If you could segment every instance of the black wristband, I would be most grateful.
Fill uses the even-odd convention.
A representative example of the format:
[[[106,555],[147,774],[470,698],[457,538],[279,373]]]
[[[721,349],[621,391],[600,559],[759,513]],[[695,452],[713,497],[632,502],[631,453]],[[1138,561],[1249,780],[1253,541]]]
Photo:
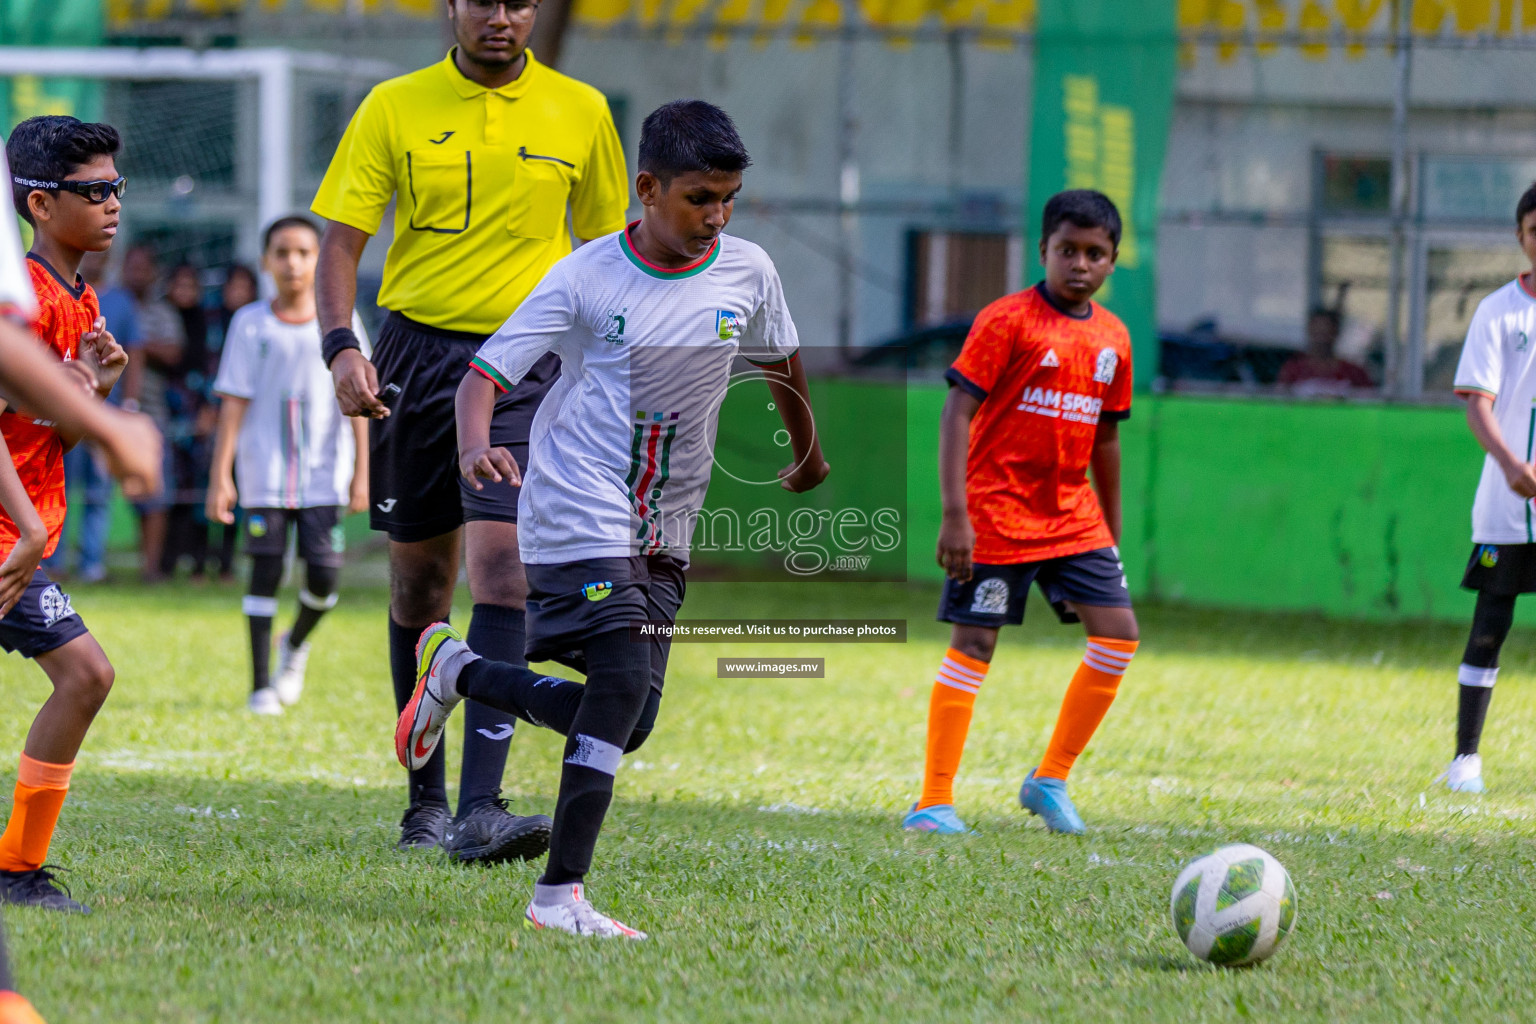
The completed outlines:
[[[328,370],[334,360],[341,352],[349,349],[361,351],[361,345],[359,339],[350,327],[342,327],[331,330],[323,336],[321,346],[323,360]]]

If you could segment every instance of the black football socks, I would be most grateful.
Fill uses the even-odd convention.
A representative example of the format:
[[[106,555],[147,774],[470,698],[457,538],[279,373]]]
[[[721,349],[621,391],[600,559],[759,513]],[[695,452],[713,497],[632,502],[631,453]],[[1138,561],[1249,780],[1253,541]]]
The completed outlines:
[[[465,708],[464,738],[457,817],[461,818],[477,807],[496,799],[499,793],[515,721],[513,714],[472,700]],[[484,658],[522,668],[526,668],[524,610],[505,606],[478,603],[474,605],[466,640],[470,649]]]

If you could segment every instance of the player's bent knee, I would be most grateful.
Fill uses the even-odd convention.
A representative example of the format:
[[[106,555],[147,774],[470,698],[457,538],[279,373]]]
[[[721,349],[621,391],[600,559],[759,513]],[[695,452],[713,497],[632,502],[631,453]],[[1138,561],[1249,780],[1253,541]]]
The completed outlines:
[[[983,662],[990,663],[994,655],[998,637],[998,631],[987,627],[965,626],[958,625],[952,630],[951,647],[968,657]]]

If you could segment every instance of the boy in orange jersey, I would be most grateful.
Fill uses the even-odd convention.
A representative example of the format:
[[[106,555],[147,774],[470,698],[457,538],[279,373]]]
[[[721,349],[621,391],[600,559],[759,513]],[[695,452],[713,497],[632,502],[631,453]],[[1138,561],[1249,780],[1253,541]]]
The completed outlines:
[[[1029,585],[1036,582],[1063,622],[1083,622],[1088,636],[1087,653],[1068,687],[1048,749],[1020,788],[1019,802],[1055,832],[1078,834],[1086,830],[1065,790],[1068,772],[1102,720],[1137,647],[1138,629],[1117,548],[1121,523],[1119,422],[1129,416],[1132,387],[1131,347],[1125,325],[1092,299],[1113,269],[1122,227],[1115,205],[1099,192],[1076,190],[1056,194],[1045,204],[1040,249],[1046,280],[1031,289],[1004,297],[981,311],[947,377],[952,386],[942,414],[939,461],[943,517],[936,556],[948,575],[938,617],[953,624],[951,643],[931,694],[923,791],[902,824],[907,829],[945,833],[968,832],[953,805],[952,790],[977,695],[993,656],[1000,626],[1021,624]]]
[[[72,607],[69,597],[37,567],[56,546],[65,514],[63,454],[79,437],[22,410],[0,405],[0,437],[9,458],[0,458],[0,608],[0,647],[36,660],[55,689],[35,719],[22,752],[11,817],[0,839],[0,897],[12,903],[83,912],[85,908],[58,887],[44,863],[80,744],[113,683],[113,667]],[[117,229],[123,183],[113,160],[120,144],[117,132],[108,125],[83,123],[69,116],[34,117],[18,125],[5,146],[17,211],[34,228],[34,245],[26,264],[37,302],[31,325],[34,334],[104,398],[123,371],[128,358],[101,321],[96,296],[77,271],[85,252],[108,249]]]

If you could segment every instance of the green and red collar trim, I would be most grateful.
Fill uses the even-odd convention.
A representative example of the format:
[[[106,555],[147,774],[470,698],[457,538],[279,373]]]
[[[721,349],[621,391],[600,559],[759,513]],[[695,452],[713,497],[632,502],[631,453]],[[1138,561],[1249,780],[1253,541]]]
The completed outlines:
[[[662,280],[679,280],[698,275],[708,269],[717,259],[721,246],[718,237],[705,254],[698,260],[684,267],[673,269],[660,267],[647,260],[636,251],[630,240],[630,233],[639,221],[628,225],[620,235],[619,242],[621,250],[635,267],[651,277]]]

